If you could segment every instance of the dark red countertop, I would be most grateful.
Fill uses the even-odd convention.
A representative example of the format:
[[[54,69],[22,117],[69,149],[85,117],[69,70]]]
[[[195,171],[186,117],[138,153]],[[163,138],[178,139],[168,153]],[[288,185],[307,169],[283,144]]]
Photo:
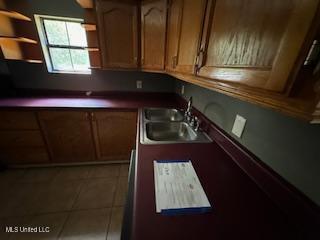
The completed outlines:
[[[203,240],[207,239],[224,240],[244,239],[248,240],[305,239],[299,229],[289,223],[287,217],[247,175],[236,164],[216,142],[202,144],[145,145],[138,143],[137,150],[136,176],[133,212],[132,239],[137,240]],[[176,159],[191,159],[191,160],[210,202],[213,207],[213,212],[202,214],[172,216],[165,216],[156,213],[155,202],[153,167],[153,160],[165,160]]]
[[[8,98],[0,99],[0,108],[112,108],[131,109],[135,109],[143,107],[155,107],[159,106],[166,107],[176,106],[178,99],[176,95],[171,93],[121,93],[115,94],[114,93],[99,97],[35,97],[13,98]]]
[[[132,240],[177,240],[210,239],[219,240],[238,239],[255,240],[266,239],[270,240],[281,239],[306,239],[300,228],[292,225],[287,216],[247,174],[237,164],[233,156],[220,147],[221,141],[225,141],[224,136],[218,135],[220,139],[211,143],[194,144],[148,145],[137,144],[137,153],[136,172],[132,226]],[[213,206],[213,211],[205,214],[174,216],[164,216],[156,214],[153,171],[153,161],[158,159],[191,159],[193,164],[210,202]],[[136,109],[143,107],[172,107],[181,106],[181,99],[174,94],[158,93],[143,93],[133,94],[113,94],[101,97],[48,97],[0,99],[0,108],[98,108]],[[260,182],[266,183],[265,178],[261,178]],[[249,160],[249,167],[253,166]]]

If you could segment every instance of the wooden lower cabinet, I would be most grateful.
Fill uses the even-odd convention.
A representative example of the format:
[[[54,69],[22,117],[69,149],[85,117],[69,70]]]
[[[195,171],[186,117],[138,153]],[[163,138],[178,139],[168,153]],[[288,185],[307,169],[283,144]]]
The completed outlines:
[[[119,111],[95,110],[88,109],[82,110],[73,109],[71,110],[54,110],[28,111],[0,111],[1,115],[0,120],[0,163],[11,165],[16,164],[36,164],[67,163],[103,161],[129,160],[130,152],[135,146],[137,123],[137,112],[120,110]]]
[[[92,111],[44,111],[39,113],[39,118],[42,130],[45,136],[51,156],[53,162],[79,162],[102,161],[129,160],[130,152],[134,146],[135,142],[136,128],[136,120],[137,116],[136,112],[114,111]]]
[[[89,113],[84,111],[43,111],[38,113],[41,127],[47,142],[49,151],[53,162],[80,162],[95,161],[95,151],[91,127]]]
[[[5,147],[7,148],[2,148],[0,151],[0,158],[2,163],[10,165],[35,164],[46,164],[50,163],[50,162],[47,150],[45,147],[18,147],[20,148],[14,147]]]
[[[37,119],[36,113],[32,111],[18,111],[14,110],[10,111],[6,110],[0,111],[0,162],[6,164],[10,165],[15,164],[34,164],[49,163],[49,157],[44,140],[41,133]]]
[[[35,112],[31,111],[23,111],[11,110],[13,111],[5,110],[1,110],[0,123],[0,130],[6,130],[10,129],[17,130],[17,129],[22,130],[31,130],[31,129],[35,130],[39,129],[39,127],[37,121]]]
[[[107,111],[109,112],[94,112],[92,116],[93,130],[97,152],[97,156],[99,160],[129,160],[131,150],[134,148],[135,144],[136,135],[137,113],[133,112],[113,111],[115,112]]]

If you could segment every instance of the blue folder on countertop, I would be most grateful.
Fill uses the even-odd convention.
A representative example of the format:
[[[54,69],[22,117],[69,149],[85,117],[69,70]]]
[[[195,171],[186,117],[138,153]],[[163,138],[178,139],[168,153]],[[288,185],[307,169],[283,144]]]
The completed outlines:
[[[175,215],[192,214],[205,213],[211,211],[212,208],[204,191],[190,160],[156,160],[154,163],[155,196],[156,200],[156,212],[165,215]]]

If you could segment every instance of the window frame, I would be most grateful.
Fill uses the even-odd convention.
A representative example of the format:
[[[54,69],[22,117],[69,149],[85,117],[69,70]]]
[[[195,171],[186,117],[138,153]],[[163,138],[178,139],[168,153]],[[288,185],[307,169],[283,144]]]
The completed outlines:
[[[85,70],[61,70],[55,69],[53,63],[50,51],[49,49],[52,48],[65,49],[69,49],[86,50],[89,55],[88,46],[82,47],[83,46],[65,45],[50,44],[49,41],[45,25],[44,20],[53,20],[57,21],[66,22],[82,23],[85,21],[82,19],[76,18],[62,17],[45,15],[41,15],[35,14],[34,16],[42,49],[43,51],[44,57],[47,67],[48,72],[51,73],[55,73],[82,74],[91,74],[91,69]],[[71,52],[69,51],[71,63],[73,67],[73,60],[72,62]],[[69,40],[68,28],[66,28],[68,40]]]

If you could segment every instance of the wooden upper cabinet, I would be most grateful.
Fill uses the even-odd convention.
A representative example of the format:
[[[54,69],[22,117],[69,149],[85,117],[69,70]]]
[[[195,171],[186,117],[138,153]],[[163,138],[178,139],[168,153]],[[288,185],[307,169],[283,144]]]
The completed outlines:
[[[130,152],[134,148],[135,144],[136,137],[137,112],[110,111],[106,112],[101,112],[97,111],[92,113],[92,121],[98,160],[129,160]]]
[[[138,34],[137,11],[138,7],[135,1],[124,1],[120,2],[103,0],[96,1],[98,23],[98,27],[100,42],[101,55],[103,68],[137,68],[138,64],[138,39],[137,41]]]
[[[154,1],[143,1],[141,8],[141,59],[142,69],[153,70],[164,70],[165,62],[165,56],[166,34],[166,23],[167,5],[166,0],[156,0]]]
[[[206,13],[206,17],[199,56],[198,69],[198,75],[218,80],[238,83],[258,88],[279,92],[284,91],[289,84],[292,71],[316,12],[319,0],[302,0],[298,1],[290,0],[271,0],[267,1],[261,0],[252,1],[240,0],[209,0]]]
[[[195,64],[200,42],[202,27],[206,4],[207,0],[172,0],[170,2],[168,16],[167,49],[166,70],[184,73],[194,73]]]
[[[93,161],[95,158],[95,151],[89,115],[87,112],[77,111],[43,111],[39,113],[40,125],[45,136],[51,156],[53,162],[76,162]]]

